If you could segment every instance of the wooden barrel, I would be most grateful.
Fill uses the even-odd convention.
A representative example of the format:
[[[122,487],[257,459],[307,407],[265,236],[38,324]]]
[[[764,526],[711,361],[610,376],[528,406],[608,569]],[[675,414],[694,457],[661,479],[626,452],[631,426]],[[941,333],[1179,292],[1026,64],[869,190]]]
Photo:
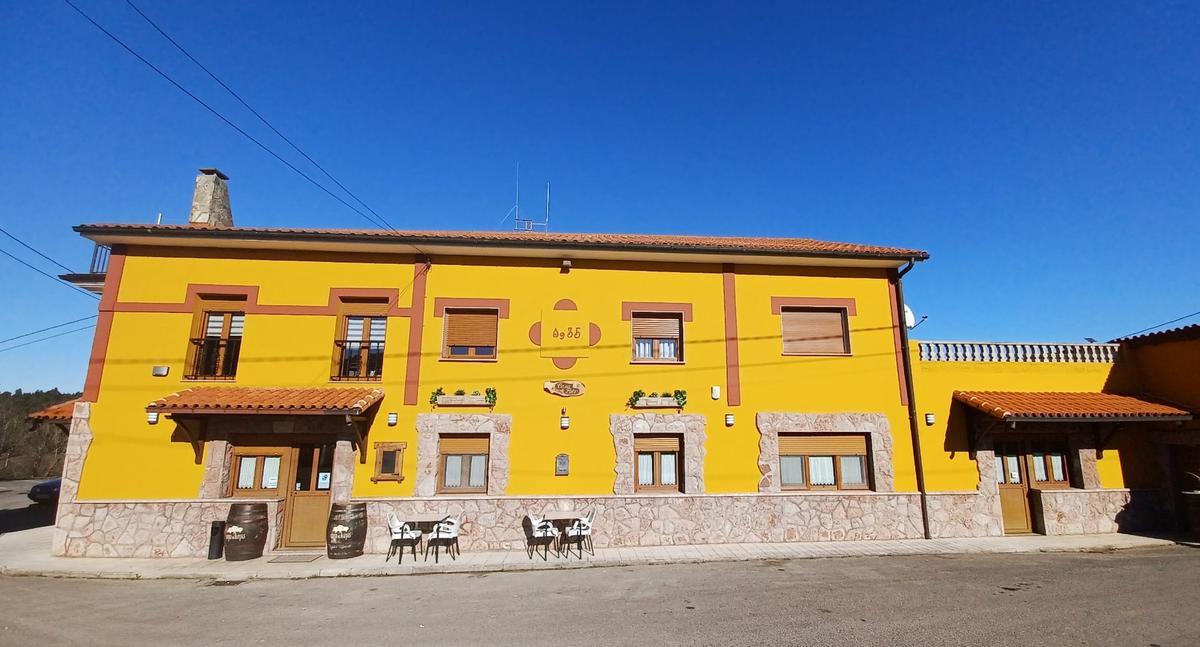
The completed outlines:
[[[230,506],[225,529],[225,557],[227,561],[243,561],[257,558],[263,555],[268,529],[268,511],[266,503],[235,503]]]
[[[332,504],[327,527],[327,554],[330,559],[345,559],[359,556],[363,554],[367,531],[366,510],[366,504],[361,502],[344,504],[336,503]]]

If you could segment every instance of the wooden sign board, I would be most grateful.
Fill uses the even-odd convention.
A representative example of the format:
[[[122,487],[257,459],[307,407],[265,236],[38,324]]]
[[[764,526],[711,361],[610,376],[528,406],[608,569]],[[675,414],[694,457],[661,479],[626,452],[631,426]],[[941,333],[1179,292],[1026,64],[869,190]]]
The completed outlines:
[[[558,381],[548,381],[544,382],[544,389],[549,393],[563,397],[575,397],[584,394],[586,390],[582,382],[571,380],[560,380]]]

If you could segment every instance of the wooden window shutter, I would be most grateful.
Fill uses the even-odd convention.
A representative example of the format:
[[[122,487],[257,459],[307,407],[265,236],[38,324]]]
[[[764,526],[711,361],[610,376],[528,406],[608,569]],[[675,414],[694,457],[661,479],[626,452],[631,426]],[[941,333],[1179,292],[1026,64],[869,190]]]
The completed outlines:
[[[634,445],[635,451],[641,452],[658,451],[679,451],[681,440],[678,436],[635,436]]]
[[[681,334],[681,316],[676,314],[639,314],[635,313],[632,317],[632,333],[634,338],[679,338]]]
[[[439,441],[439,452],[444,455],[447,454],[487,454],[489,450],[489,437],[485,436],[442,435]]]
[[[372,316],[387,316],[391,304],[386,299],[368,298],[351,298],[345,297],[340,300],[340,310],[343,315]]]
[[[783,354],[849,354],[846,310],[839,308],[835,309],[785,309],[781,311],[783,347]]]
[[[846,455],[867,455],[867,441],[864,435],[830,435],[808,434],[779,434],[779,455],[831,456]]]
[[[495,347],[497,343],[498,313],[493,310],[467,310],[453,311],[447,310],[445,314],[445,346],[482,346]]]

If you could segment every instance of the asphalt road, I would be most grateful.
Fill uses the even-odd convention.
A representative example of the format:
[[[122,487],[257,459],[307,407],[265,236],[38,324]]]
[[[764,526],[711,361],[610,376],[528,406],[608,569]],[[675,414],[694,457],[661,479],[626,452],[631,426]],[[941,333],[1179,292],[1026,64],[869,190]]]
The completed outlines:
[[[33,504],[27,496],[30,488],[45,479],[33,479],[31,480],[14,480],[0,481],[0,534],[49,525],[54,523],[56,509],[54,505],[43,505]]]
[[[783,645],[1049,645],[1192,646],[1200,644],[1200,549],[1180,547],[1106,554],[1049,554],[829,559],[706,564],[465,575],[440,575],[226,583],[186,581],[114,581],[0,577],[0,644],[180,645],[263,644],[494,644],[549,645],[596,644]]]

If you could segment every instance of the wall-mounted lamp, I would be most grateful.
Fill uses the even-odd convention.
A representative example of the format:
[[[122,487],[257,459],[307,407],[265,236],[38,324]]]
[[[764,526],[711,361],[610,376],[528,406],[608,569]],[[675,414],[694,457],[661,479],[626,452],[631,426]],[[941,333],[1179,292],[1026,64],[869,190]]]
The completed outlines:
[[[735,424],[735,415],[731,413],[727,413],[724,417],[725,424],[728,428]]]
[[[157,424],[159,420],[159,412],[155,411],[151,411],[147,413],[147,422],[152,425]]]
[[[560,422],[560,429],[564,430],[569,429],[570,425],[570,419],[568,415],[565,407],[561,409]]]
[[[388,426],[396,426],[398,423],[398,416],[397,412],[389,412],[386,419]]]
[[[152,369],[152,376],[157,377],[164,377],[168,375],[169,371],[169,366],[163,365],[155,365]]]
[[[568,259],[563,259],[562,261],[560,273],[567,274],[572,268],[572,261]]]
[[[720,400],[721,388],[719,385],[713,385],[710,389],[711,398],[714,400]]]
[[[925,423],[927,426],[931,426],[935,424],[936,420],[934,413],[925,413],[924,416]]]

